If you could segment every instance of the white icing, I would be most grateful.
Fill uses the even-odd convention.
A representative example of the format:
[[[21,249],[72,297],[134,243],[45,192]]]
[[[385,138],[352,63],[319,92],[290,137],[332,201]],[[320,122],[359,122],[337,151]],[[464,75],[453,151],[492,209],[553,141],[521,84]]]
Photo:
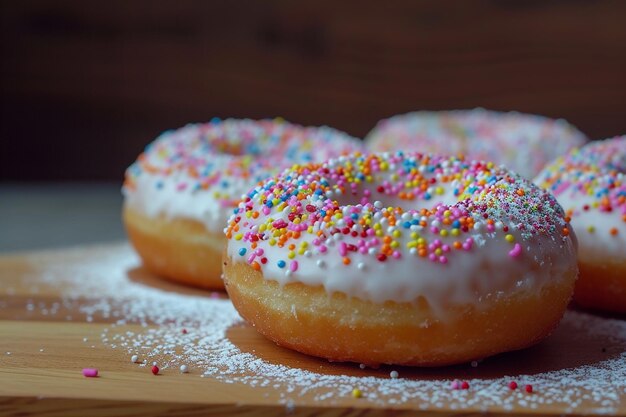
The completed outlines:
[[[381,121],[366,137],[366,146],[373,151],[398,150],[428,152],[452,155],[464,154],[471,159],[492,161],[503,164],[527,178],[533,178],[548,162],[576,146],[580,146],[587,141],[586,136],[562,119],[554,120],[540,116],[511,112],[507,113],[476,109],[472,110],[443,111],[439,112],[421,111],[396,116]]]
[[[596,209],[582,210],[581,207],[586,204],[591,206],[595,200],[588,196],[577,195],[572,193],[564,193],[558,196],[558,201],[565,210],[574,210],[571,223],[578,236],[578,256],[581,261],[587,263],[603,263],[599,260],[610,258],[624,261],[626,254],[626,222],[622,221],[622,216],[617,209],[609,213],[601,212]],[[612,234],[610,229],[617,229],[617,234]]]
[[[241,196],[251,189],[258,182],[296,163],[317,162],[361,149],[361,141],[329,127],[304,127],[283,122],[243,120],[230,119],[206,124],[191,124],[177,130],[165,132],[150,145],[142,155],[143,160],[135,163],[127,170],[127,178],[132,180],[133,186],[124,185],[123,190],[126,205],[152,218],[161,216],[167,219],[182,218],[199,221],[210,231],[216,233],[221,232]],[[240,156],[223,153],[215,147],[218,140],[233,148],[241,147],[244,154]],[[159,169],[153,172],[142,168],[145,162]],[[200,173],[199,177],[190,175],[189,167],[197,168]],[[242,173],[248,174],[249,178],[243,178]]]

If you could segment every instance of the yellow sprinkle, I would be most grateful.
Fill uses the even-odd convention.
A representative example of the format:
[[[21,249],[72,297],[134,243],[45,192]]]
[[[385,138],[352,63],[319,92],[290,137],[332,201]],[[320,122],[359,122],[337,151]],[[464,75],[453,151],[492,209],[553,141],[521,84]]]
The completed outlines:
[[[274,246],[276,243],[276,239],[272,238],[269,241],[270,246]]]
[[[588,226],[587,229],[589,233],[594,233],[595,231],[595,227],[593,226]]]
[[[460,232],[458,228],[455,228],[451,230],[452,237],[453,236],[457,236],[461,233]]]
[[[441,248],[437,248],[435,251],[435,254],[438,256],[442,255],[443,252]]]
[[[506,241],[511,243],[514,242],[515,239],[513,235],[509,234],[508,233],[505,237]]]
[[[267,227],[266,224],[261,224],[259,227],[259,231],[262,232],[264,232],[265,231]]]
[[[448,235],[448,231],[445,229],[444,229],[440,231],[440,235],[444,237]]]
[[[291,251],[289,251],[288,254],[288,258],[291,259],[295,258],[295,254],[296,256],[295,252]]]
[[[394,241],[390,243],[390,246],[393,248],[397,248],[399,246],[399,242],[395,241]]]
[[[361,398],[362,396],[363,395],[361,390],[356,388],[352,390],[352,396],[355,398]]]
[[[401,232],[398,230],[394,230],[392,234],[395,238],[397,238],[401,237]]]
[[[240,234],[237,234],[234,236],[236,241],[237,239],[238,241],[242,239],[243,238],[243,234],[242,233],[238,233]]]

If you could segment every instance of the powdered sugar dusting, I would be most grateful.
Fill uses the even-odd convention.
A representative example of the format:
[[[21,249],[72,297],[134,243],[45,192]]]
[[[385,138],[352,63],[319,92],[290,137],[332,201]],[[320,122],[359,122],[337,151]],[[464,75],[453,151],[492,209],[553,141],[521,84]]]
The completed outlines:
[[[148,366],[155,360],[161,369],[179,369],[183,364],[196,374],[228,383],[271,388],[280,393],[281,401],[288,406],[304,396],[331,404],[351,395],[356,387],[362,392],[361,401],[390,406],[414,405],[421,409],[498,410],[550,408],[557,414],[580,411],[596,413],[614,413],[622,407],[626,398],[626,322],[568,310],[560,328],[552,338],[536,347],[520,352],[497,356],[476,364],[448,368],[420,369],[389,367],[378,369],[360,369],[357,364],[333,364],[285,351],[285,355],[301,358],[288,363],[304,364],[302,368],[284,365],[255,351],[254,346],[238,346],[230,339],[234,331],[249,331],[226,297],[209,293],[205,297],[176,287],[179,291],[167,291],[148,284],[137,257],[128,246],[115,246],[105,251],[76,251],[76,262],[53,265],[47,262],[43,282],[39,277],[36,283],[64,287],[63,305],[73,305],[90,321],[103,317],[116,319],[101,333],[101,342],[113,349],[123,350],[128,356],[137,355]],[[450,382],[456,378],[468,381],[468,390],[450,390]],[[534,392],[528,395],[522,388],[525,384],[532,384]],[[513,379],[521,386],[513,391],[507,387]],[[266,350],[274,346],[259,337]],[[390,378],[390,370],[397,371],[399,378]],[[133,332],[123,325],[136,325]],[[561,350],[577,350],[575,355]]]

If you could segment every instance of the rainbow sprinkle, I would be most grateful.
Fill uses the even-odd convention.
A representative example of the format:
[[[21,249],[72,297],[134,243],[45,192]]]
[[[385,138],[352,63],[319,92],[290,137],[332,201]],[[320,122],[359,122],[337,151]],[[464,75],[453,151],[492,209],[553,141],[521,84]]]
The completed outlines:
[[[539,236],[565,241],[569,239],[569,227],[561,208],[552,196],[528,181],[489,162],[469,162],[457,157],[442,157],[424,154],[396,152],[392,154],[354,155],[318,164],[297,165],[251,190],[235,210],[225,230],[226,235],[235,251],[245,250],[241,258],[260,271],[267,265],[278,265],[286,275],[297,274],[300,269],[299,262],[315,256],[317,268],[324,270],[331,263],[330,256],[340,257],[342,268],[353,268],[363,271],[375,264],[391,263],[409,258],[446,268],[461,253],[471,253],[487,239],[496,240],[506,248],[512,263],[524,257],[525,246]],[[254,256],[246,257],[252,251]]]
[[[468,159],[487,160],[503,164],[527,178],[532,178],[551,160],[577,146],[582,146],[587,140],[585,135],[562,119],[554,120],[542,116],[512,112],[498,112],[479,109],[434,112],[430,111],[420,111],[399,115],[381,121],[365,138],[368,149],[375,151],[391,151],[399,149],[413,151],[453,154],[464,154]]]
[[[626,170],[626,135],[602,141],[594,142],[582,148],[573,150],[565,156],[560,158],[545,168],[535,181],[540,186],[552,192],[563,204],[566,209],[566,214],[575,221],[584,214],[595,212],[601,215],[609,215],[618,212],[621,216],[622,224],[626,223],[626,182],[623,177]],[[596,233],[597,225],[586,225],[585,230],[590,234]],[[618,227],[612,227],[608,229],[609,235],[616,236],[620,233]]]

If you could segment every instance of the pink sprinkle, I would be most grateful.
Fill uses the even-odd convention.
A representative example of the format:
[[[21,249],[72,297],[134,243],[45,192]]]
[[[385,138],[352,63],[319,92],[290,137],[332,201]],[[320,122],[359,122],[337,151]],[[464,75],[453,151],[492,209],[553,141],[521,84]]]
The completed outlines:
[[[447,264],[448,262],[448,261],[447,257],[446,257],[442,255],[442,256],[439,257],[439,262],[443,264]]]
[[[327,251],[327,247],[325,245],[321,245],[319,248],[320,253],[325,253]]]
[[[290,270],[293,272],[297,271],[298,267],[298,262],[296,261],[292,261],[290,265]]]
[[[282,219],[281,219],[274,221],[272,224],[273,227],[277,229],[281,229],[286,227],[289,225]]]
[[[187,188],[187,184],[185,183],[179,183],[176,188],[177,188],[178,191],[182,191],[186,189]]]
[[[264,215],[269,215],[271,211],[270,210],[267,206],[263,206],[262,211]]]
[[[460,381],[456,380],[455,380],[451,382],[450,387],[452,390],[456,390],[460,389],[461,386]]]
[[[339,247],[339,252],[342,257],[345,257],[347,253],[347,246],[345,242],[341,242],[340,246]]]
[[[84,368],[82,371],[83,376],[86,377],[98,377],[98,370],[95,368]]]
[[[397,259],[401,258],[401,253],[397,250],[393,252],[392,255],[393,258]]]
[[[516,243],[514,247],[510,252],[509,250],[509,256],[516,258],[520,256],[522,252],[522,248],[520,244],[518,243]]]

